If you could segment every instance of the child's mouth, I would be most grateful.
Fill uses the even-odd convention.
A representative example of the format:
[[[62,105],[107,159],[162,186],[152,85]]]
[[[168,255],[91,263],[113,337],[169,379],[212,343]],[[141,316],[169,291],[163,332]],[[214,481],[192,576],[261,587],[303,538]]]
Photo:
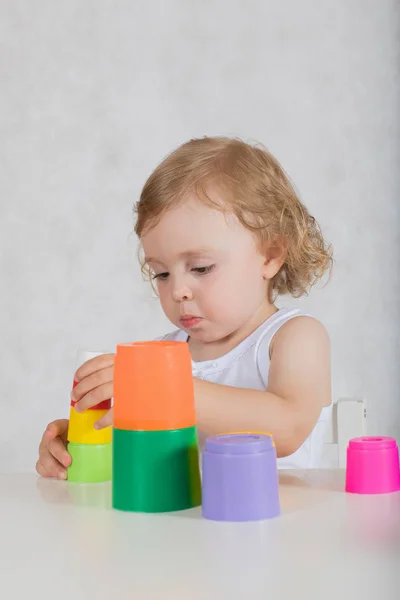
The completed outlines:
[[[200,317],[190,316],[182,316],[179,321],[183,328],[188,329],[195,327],[202,320]]]

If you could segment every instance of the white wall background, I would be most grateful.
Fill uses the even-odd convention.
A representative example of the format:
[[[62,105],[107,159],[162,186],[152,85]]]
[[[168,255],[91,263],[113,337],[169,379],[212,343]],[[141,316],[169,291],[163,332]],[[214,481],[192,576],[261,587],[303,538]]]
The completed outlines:
[[[131,208],[152,168],[172,148],[193,136],[225,134],[263,142],[275,153],[296,183],[307,205],[319,220],[336,250],[336,265],[331,283],[322,290],[316,290],[302,304],[325,322],[333,342],[334,397],[360,395],[368,400],[369,432],[400,436],[399,370],[400,96],[399,82],[400,6],[397,0],[312,0],[277,2],[262,0],[190,1],[73,0],[0,0],[0,241],[1,245],[0,342],[0,471],[33,470],[41,433],[48,421],[68,414],[70,389],[77,348],[113,350],[117,342],[151,338],[170,328],[140,274],[135,255]]]

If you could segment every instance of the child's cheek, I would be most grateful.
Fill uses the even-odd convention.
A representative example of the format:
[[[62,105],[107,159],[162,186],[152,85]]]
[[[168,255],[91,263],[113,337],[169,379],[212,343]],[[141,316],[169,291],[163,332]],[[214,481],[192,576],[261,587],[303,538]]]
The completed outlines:
[[[158,294],[161,306],[165,313],[168,313],[171,307],[172,301],[168,299],[168,295],[165,290],[166,289],[161,289],[160,285],[158,292]]]

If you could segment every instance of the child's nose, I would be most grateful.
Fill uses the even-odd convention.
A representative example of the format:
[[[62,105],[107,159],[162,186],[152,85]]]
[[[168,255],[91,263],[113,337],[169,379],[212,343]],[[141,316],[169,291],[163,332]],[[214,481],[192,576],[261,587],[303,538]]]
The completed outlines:
[[[173,298],[175,302],[181,302],[186,300],[191,300],[193,299],[193,295],[191,290],[188,286],[182,285],[176,285],[173,290]]]

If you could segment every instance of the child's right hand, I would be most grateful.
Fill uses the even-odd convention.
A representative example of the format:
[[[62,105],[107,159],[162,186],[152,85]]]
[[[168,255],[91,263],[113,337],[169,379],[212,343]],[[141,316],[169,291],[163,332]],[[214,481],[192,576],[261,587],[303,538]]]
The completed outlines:
[[[84,363],[77,371],[74,378],[78,382],[71,394],[71,399],[77,402],[75,405],[75,411],[82,412],[99,404],[103,401],[112,398],[114,394],[114,354],[104,354],[95,357]],[[95,425],[96,429],[100,429],[112,425],[112,408],[104,416],[99,419]]]
[[[82,365],[77,371],[74,378],[78,383],[74,388],[71,394],[71,398],[77,401],[75,408],[79,413],[103,401],[113,397],[114,354],[104,354],[91,359]],[[67,451],[68,419],[59,419],[49,424],[44,433],[39,448],[39,459],[36,465],[37,473],[44,477],[55,477],[66,480],[67,474],[66,468],[71,464],[71,457]],[[112,425],[112,408],[96,423],[96,429]]]

